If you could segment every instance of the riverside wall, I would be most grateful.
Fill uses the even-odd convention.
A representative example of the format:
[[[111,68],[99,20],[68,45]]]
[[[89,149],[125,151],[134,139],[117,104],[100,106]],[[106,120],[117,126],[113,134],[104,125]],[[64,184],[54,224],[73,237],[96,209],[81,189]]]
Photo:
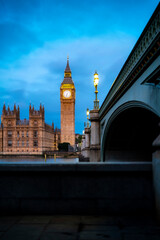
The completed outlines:
[[[152,163],[146,163],[93,163],[59,164],[2,164],[0,167],[0,210],[1,214],[113,214],[153,214],[155,210],[152,174]]]

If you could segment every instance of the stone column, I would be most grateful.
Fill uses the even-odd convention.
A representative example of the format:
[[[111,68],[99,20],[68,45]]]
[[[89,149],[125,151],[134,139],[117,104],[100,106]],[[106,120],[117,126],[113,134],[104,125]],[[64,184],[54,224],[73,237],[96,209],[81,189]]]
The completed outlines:
[[[90,162],[99,162],[100,160],[100,131],[99,114],[99,110],[91,110],[90,113],[91,128],[91,132],[90,147]]]
[[[84,150],[85,154],[85,158],[90,158],[90,128],[85,128],[85,149]]]
[[[153,143],[153,147],[154,147],[156,151],[153,153],[152,157],[152,161],[153,177],[153,182],[155,197],[156,207],[156,211],[159,222],[160,222],[160,132],[158,136],[154,141]],[[160,124],[159,122],[159,126],[160,128]]]
[[[85,157],[84,151],[85,147],[85,135],[83,133],[82,138],[82,140],[81,153],[82,156]]]

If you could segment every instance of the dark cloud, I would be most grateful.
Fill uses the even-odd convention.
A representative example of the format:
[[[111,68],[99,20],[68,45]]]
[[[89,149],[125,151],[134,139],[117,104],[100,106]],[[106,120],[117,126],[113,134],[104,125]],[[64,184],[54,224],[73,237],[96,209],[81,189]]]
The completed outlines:
[[[65,69],[65,67],[63,62],[58,59],[53,61],[52,61],[48,63],[47,62],[46,68],[48,69],[51,74],[54,74],[52,73],[57,74],[62,74],[62,69],[66,70]]]
[[[1,47],[0,62],[1,66],[6,63],[11,62],[30,52],[34,49],[39,47],[43,44],[36,38],[35,34],[24,27],[22,25],[10,22],[0,23],[0,31],[1,35],[0,40],[0,49]]]

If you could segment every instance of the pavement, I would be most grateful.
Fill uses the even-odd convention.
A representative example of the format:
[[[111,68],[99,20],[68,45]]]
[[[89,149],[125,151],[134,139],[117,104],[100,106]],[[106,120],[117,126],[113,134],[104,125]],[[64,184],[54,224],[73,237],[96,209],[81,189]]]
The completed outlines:
[[[160,240],[160,227],[154,218],[145,216],[86,216],[64,215],[55,215],[49,216],[39,215],[37,216],[0,216],[0,240]]]

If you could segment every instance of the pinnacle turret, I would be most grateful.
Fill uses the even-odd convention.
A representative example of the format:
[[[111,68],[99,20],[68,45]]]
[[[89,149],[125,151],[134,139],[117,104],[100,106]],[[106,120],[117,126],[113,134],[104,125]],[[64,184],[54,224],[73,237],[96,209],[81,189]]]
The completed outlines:
[[[65,71],[65,73],[71,73],[71,70],[69,64],[69,55],[67,58],[67,63]]]
[[[64,73],[64,79],[62,83],[63,84],[74,84],[72,80],[71,71],[69,64],[69,57],[67,57],[67,63]]]

